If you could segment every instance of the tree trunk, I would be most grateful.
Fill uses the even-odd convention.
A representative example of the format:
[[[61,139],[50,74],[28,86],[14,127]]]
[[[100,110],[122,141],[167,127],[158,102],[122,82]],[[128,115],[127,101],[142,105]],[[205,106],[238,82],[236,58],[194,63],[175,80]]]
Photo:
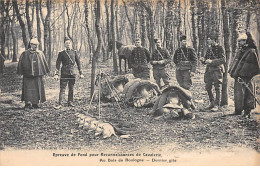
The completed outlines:
[[[45,21],[45,24],[47,24],[46,28],[47,26],[48,28],[48,49],[46,53],[47,53],[48,58],[48,62],[50,71],[53,69],[51,69],[52,55],[52,48],[51,50],[52,42],[51,29],[50,25],[51,15],[51,8],[52,8],[51,4],[51,0],[47,0],[47,14],[46,18],[48,17],[47,21]]]
[[[151,4],[147,4],[149,5],[145,4],[142,0],[141,3],[141,4],[146,11],[148,15],[149,21],[149,27],[148,25],[149,31],[149,36],[148,36],[150,44],[150,48],[149,46],[150,51],[154,51],[154,14],[151,6],[153,5]]]
[[[203,42],[203,38],[202,34],[203,30],[203,21],[204,23],[203,19],[204,21],[203,16],[204,16],[203,12],[202,8],[203,10],[203,1],[199,1],[201,0],[197,1],[197,6],[198,10],[197,13],[198,17],[197,21],[198,33],[199,41],[197,53],[199,58],[200,57],[202,56]]]
[[[25,7],[26,14],[26,18],[28,30],[29,36],[31,39],[33,35],[32,34],[32,23],[30,17],[29,8],[30,10],[30,4],[29,0],[26,0],[26,9]]]
[[[195,50],[196,51],[198,51],[197,42],[196,26],[195,23],[195,5],[194,0],[190,0],[191,5],[190,9],[191,11],[191,15],[192,31],[192,43]]]
[[[1,1],[0,4],[0,15],[3,17],[0,17],[0,25],[1,23],[0,32],[0,42],[1,40],[0,47],[0,74],[2,74],[4,70],[5,53],[5,29],[4,25],[5,19],[4,15],[5,17],[4,10],[5,6],[4,1]]]
[[[17,54],[18,52],[17,45],[18,41],[17,43],[17,38],[16,33],[14,29],[15,21],[15,17],[13,17],[11,25],[11,31],[13,43],[13,51],[12,62],[17,62]]]
[[[89,8],[87,0],[84,0],[85,10],[84,9],[85,15],[85,20],[87,32],[88,38],[89,52],[90,56],[89,56],[90,58],[90,60],[91,62],[92,52],[93,54],[92,50],[93,52],[92,48],[93,48],[90,38],[91,40],[89,26],[89,21],[88,17],[89,13]]]
[[[125,1],[123,0],[123,4],[124,4],[125,11],[127,18],[128,21],[130,25],[131,29],[131,39],[133,43],[135,39],[135,26],[131,21],[128,13],[128,9]]]
[[[225,69],[225,72],[223,78],[222,91],[221,106],[226,105],[228,105],[228,77],[227,79],[228,71],[228,67],[231,53],[230,44],[230,33],[228,12],[227,7],[226,0],[221,0],[221,4],[223,20],[223,25],[224,39],[224,43],[226,54],[226,61],[224,65]]]
[[[36,4],[36,15],[37,29],[37,38],[40,43],[39,45],[39,49],[42,50],[41,35],[41,26],[40,15],[40,11],[41,5],[39,1],[39,0],[34,1],[36,2],[35,6]]]
[[[167,3],[167,9],[165,21],[165,34],[164,32],[165,36],[164,34],[166,44],[166,48],[168,49],[171,54],[175,53],[174,52],[173,46],[174,47],[173,41],[174,43],[173,35],[173,31],[174,15],[173,10],[174,0],[168,0]]]
[[[178,47],[180,46],[180,40],[179,42],[180,38],[181,34],[182,34],[181,25],[182,22],[181,17],[181,0],[179,0],[178,11],[178,20],[177,33]]]
[[[114,0],[111,0],[111,30],[112,42],[111,40],[112,45],[112,49],[113,63],[113,69],[116,74],[118,74],[117,58],[116,54],[115,41],[116,41],[115,36],[115,30],[114,19],[115,21],[114,12]]]
[[[106,20],[107,34],[107,39],[108,43],[107,48],[107,60],[109,57],[109,47],[111,42],[110,31],[109,16],[109,9],[108,2],[107,1],[109,0],[105,0],[105,4],[106,14]]]
[[[22,32],[23,43],[24,43],[25,48],[29,47],[28,46],[28,41],[26,33],[26,29],[24,21],[23,21],[19,10],[18,7],[17,1],[12,1],[13,5],[14,8],[17,15],[17,18],[19,22]]]
[[[141,28],[140,32],[142,33],[140,33],[141,37],[141,42],[143,47],[146,47],[146,21],[145,12],[144,10],[146,9],[141,9],[140,16],[141,14],[140,19],[140,24]]]
[[[250,23],[251,13],[249,9],[247,11],[246,26],[246,30],[250,30]]]
[[[100,0],[96,0],[95,3],[96,3],[95,14],[96,19],[95,22],[95,26],[97,38],[98,40],[97,47],[94,53],[92,62],[91,77],[91,91],[90,93],[91,97],[93,96],[94,92],[95,81],[96,69],[96,60],[99,55],[100,57],[101,49],[101,37],[100,20],[100,14],[101,16],[100,11],[101,13],[100,8]]]
[[[115,37],[116,35],[116,40],[119,40],[119,36],[122,36],[119,34],[118,21],[119,23],[118,19],[119,21],[118,16],[118,0],[115,0],[115,19],[116,23],[115,24],[116,28],[116,32]]]

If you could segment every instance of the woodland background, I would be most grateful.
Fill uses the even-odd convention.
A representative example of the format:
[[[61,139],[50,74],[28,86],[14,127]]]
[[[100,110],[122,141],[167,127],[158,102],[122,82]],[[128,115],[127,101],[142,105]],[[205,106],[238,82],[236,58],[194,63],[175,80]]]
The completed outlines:
[[[233,81],[225,71],[222,89],[222,106],[217,113],[200,111],[209,104],[202,73],[196,74],[193,78],[193,86],[191,90],[197,109],[193,112],[196,116],[194,120],[172,119],[154,120],[151,116],[151,108],[133,108],[120,103],[121,108],[115,103],[101,103],[101,115],[100,119],[114,124],[119,128],[132,131],[131,137],[124,139],[114,137],[103,139],[79,127],[75,113],[86,113],[91,107],[90,115],[98,118],[98,103],[94,101],[92,107],[88,105],[94,90],[94,82],[96,74],[102,69],[113,76],[119,74],[118,67],[118,59],[115,41],[119,41],[125,44],[134,44],[136,36],[142,39],[142,44],[152,52],[154,47],[153,38],[162,38],[163,46],[167,48],[172,55],[179,45],[178,40],[181,34],[187,34],[188,45],[194,47],[199,57],[204,55],[206,48],[206,40],[208,35],[217,33],[219,43],[225,48],[226,60],[225,68],[227,71],[230,60],[234,57],[237,47],[238,32],[250,31],[256,41],[258,48],[260,43],[260,0],[119,0],[77,0],[73,1],[29,0],[14,1],[0,0],[0,88],[2,92],[0,96],[0,150],[19,149],[39,150],[72,149],[86,149],[96,151],[139,152],[145,149],[154,152],[166,152],[178,154],[181,160],[182,152],[197,152],[208,157],[210,151],[218,152],[217,158],[229,160],[228,165],[255,164],[260,150],[259,137],[260,130],[259,115],[259,104],[253,112],[250,119],[239,116],[231,116],[234,110],[233,99]],[[24,103],[20,102],[22,79],[16,72],[17,62],[21,53],[28,47],[29,40],[36,35],[40,43],[39,47],[45,54],[52,72],[45,79],[45,86],[47,101],[42,104],[42,109],[34,109],[27,111],[23,109]],[[63,41],[65,36],[73,38],[73,47],[79,52],[84,78],[76,81],[74,95],[76,107],[64,107],[58,110],[54,108],[58,100],[59,90],[59,81],[55,81],[53,77],[57,55],[64,47]],[[175,79],[175,71],[174,66],[166,67],[173,83],[177,83]],[[205,71],[205,66],[201,64],[197,68],[199,72]],[[256,92],[259,96],[260,86],[256,84]],[[259,78],[253,81],[259,85]],[[230,154],[222,156],[224,151]],[[110,44],[113,49],[109,52]],[[234,161],[228,159],[233,156]]]
[[[147,48],[152,52],[154,47],[153,39],[158,38],[162,39],[163,45],[173,54],[177,47],[179,47],[178,38],[183,34],[187,35],[189,45],[194,47],[199,57],[204,55],[206,47],[206,39],[209,34],[214,34],[219,36],[219,43],[225,47],[227,63],[224,68],[228,71],[228,65],[231,59],[235,55],[237,44],[238,32],[250,31],[255,39],[259,47],[260,17],[259,11],[260,5],[259,0],[101,0],[76,0],[72,1],[30,0],[12,1],[0,0],[0,11],[1,15],[0,22],[0,75],[4,70],[4,60],[11,60],[16,63],[20,54],[28,45],[30,39],[36,36],[40,42],[39,49],[44,51],[51,70],[55,69],[55,63],[58,52],[63,49],[63,38],[67,36],[73,39],[73,46],[79,53],[82,65],[87,68],[91,63],[92,73],[91,77],[92,95],[94,90],[94,80],[96,72],[96,66],[112,58],[113,70],[114,74],[118,74],[117,51],[115,47],[115,41],[119,41],[125,44],[133,44],[136,37],[142,38],[142,45]],[[222,105],[227,105],[227,72],[224,77]],[[113,48],[112,52],[108,52],[111,44]]]

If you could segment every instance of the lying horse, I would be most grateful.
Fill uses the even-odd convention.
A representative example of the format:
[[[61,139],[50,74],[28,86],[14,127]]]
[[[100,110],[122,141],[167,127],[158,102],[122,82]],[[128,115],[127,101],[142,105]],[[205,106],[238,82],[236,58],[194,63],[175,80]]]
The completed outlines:
[[[121,63],[122,59],[124,59],[125,63],[125,72],[127,72],[126,65],[126,61],[128,64],[128,69],[132,67],[131,66],[129,62],[129,58],[131,57],[131,54],[133,50],[136,47],[133,45],[125,45],[120,42],[116,41],[116,47],[118,50],[119,62],[120,72],[122,72]],[[110,45],[110,53],[112,50],[112,45]]]

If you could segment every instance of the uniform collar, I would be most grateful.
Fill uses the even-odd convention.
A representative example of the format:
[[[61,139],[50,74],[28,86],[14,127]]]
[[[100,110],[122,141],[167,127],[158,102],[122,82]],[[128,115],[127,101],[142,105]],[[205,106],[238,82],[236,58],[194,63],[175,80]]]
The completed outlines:
[[[32,50],[31,48],[29,49],[28,49],[30,53],[37,53],[38,52],[37,48],[36,50]]]

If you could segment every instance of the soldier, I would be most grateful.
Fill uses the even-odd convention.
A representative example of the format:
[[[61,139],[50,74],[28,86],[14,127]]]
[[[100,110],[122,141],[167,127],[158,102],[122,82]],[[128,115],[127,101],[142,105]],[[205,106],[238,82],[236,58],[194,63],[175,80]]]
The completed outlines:
[[[24,51],[21,55],[18,64],[17,70],[17,74],[19,74],[23,75],[22,95],[21,98],[22,101],[25,101],[25,110],[35,108],[39,108],[41,107],[37,104],[46,101],[44,85],[43,76],[50,72],[49,71],[49,70],[47,62],[44,55],[42,51],[36,50],[39,44],[38,39],[34,38],[30,40],[29,49]]]
[[[246,34],[240,34],[238,38],[238,51],[231,64],[229,71],[231,77],[235,79],[234,87],[235,115],[241,115],[243,110],[244,112],[244,116],[246,116],[250,117],[251,110],[255,108],[255,99],[253,90],[253,86],[251,80],[254,76],[259,74],[260,73],[259,62],[258,54],[256,52],[256,47],[253,42],[253,39],[249,38]]]
[[[179,85],[185,89],[189,90],[192,84],[191,76],[194,76],[196,70],[197,64],[197,57],[195,51],[192,47],[187,47],[186,38],[185,34],[180,37],[181,45],[181,47],[176,50],[174,55],[173,60],[176,65],[176,78]]]
[[[153,53],[152,54],[151,62],[150,62],[153,66],[153,76],[156,82],[160,88],[162,87],[160,83],[161,78],[162,79],[166,87],[167,86],[169,85],[169,76],[166,72],[165,70],[165,66],[170,62],[170,55],[167,49],[161,47],[161,42],[159,39],[155,39],[154,41],[156,45],[155,44],[155,49]]]
[[[75,69],[75,63],[77,64],[79,73],[80,74],[80,78],[83,78],[84,77],[81,70],[80,61],[77,54],[76,50],[73,50],[71,46],[72,41],[70,38],[66,37],[65,36],[64,42],[65,46],[65,50],[59,52],[58,57],[56,63],[56,69],[57,69],[56,73],[54,77],[57,81],[59,77],[58,75],[59,75],[60,64],[62,64],[61,71],[60,86],[59,101],[59,105],[56,107],[59,108],[63,105],[62,104],[65,94],[65,90],[68,83],[69,92],[68,90],[68,106],[74,107],[73,100],[73,92],[75,81],[76,74]]]
[[[218,44],[217,43],[217,36],[212,35],[207,38],[208,48],[205,55],[202,59],[202,63],[207,65],[206,70],[204,76],[205,87],[209,97],[210,105],[205,109],[207,110],[216,111],[218,110],[218,106],[220,106],[220,101],[221,87],[220,89],[223,79],[223,74],[224,70],[223,65],[225,62],[225,58],[224,51],[223,47]],[[215,100],[212,92],[212,88],[213,84],[215,89],[216,95]]]
[[[141,41],[140,39],[136,39],[135,44],[136,46],[133,50],[130,58],[129,59],[130,65],[132,65],[132,68],[134,77],[149,80],[150,78],[150,70],[148,64],[150,60],[150,52],[145,48],[141,46]]]

